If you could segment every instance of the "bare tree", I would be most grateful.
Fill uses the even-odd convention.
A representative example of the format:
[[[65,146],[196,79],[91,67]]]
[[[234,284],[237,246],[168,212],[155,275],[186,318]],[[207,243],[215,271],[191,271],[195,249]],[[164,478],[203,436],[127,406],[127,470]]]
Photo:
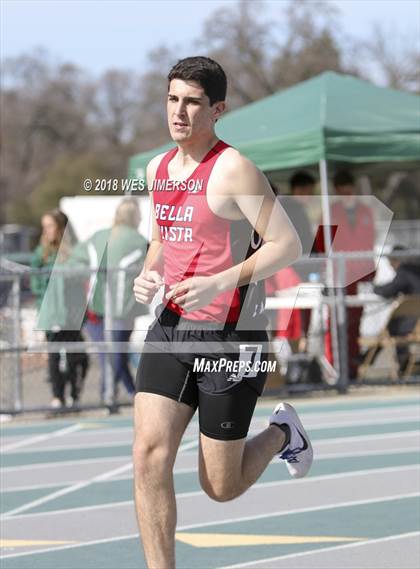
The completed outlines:
[[[137,71],[110,69],[97,80],[73,64],[56,62],[43,48],[5,61],[2,67],[2,84],[0,94],[0,140],[1,144],[0,197],[4,222],[4,212],[13,203],[20,200],[19,213],[9,220],[29,219],[32,209],[27,207],[27,200],[32,199],[37,208],[54,201],[55,184],[58,193],[78,191],[81,177],[98,171],[114,176],[125,176],[129,156],[167,142],[169,138],[165,108],[168,71],[177,59],[193,54],[209,55],[221,63],[229,76],[229,107],[236,108],[329,70],[357,75],[384,84],[420,93],[420,45],[418,39],[410,43],[395,33],[392,37],[378,26],[365,41],[354,39],[343,30],[337,5],[325,0],[291,0],[274,3],[274,11],[268,12],[263,0],[237,0],[217,8],[205,22],[199,39],[191,45],[161,45],[149,53],[146,69]],[[58,183],[61,175],[68,177],[69,184]]]
[[[124,71],[114,69],[108,71],[97,81],[95,97],[94,114],[101,137],[104,137],[103,144],[118,148],[123,147],[132,140],[133,134],[133,119],[136,107],[140,100],[140,96],[138,92],[138,77],[136,73],[129,71]]]
[[[0,131],[3,142],[2,151],[2,167],[1,190],[5,200],[21,193],[28,194],[40,180],[45,172],[57,157],[67,152],[83,151],[90,147],[91,139],[86,117],[86,102],[88,94],[85,88],[84,75],[80,69],[70,64],[53,66],[45,52],[37,52],[29,56],[24,56],[6,61],[3,70],[3,86],[0,99],[1,111]]]
[[[401,36],[395,29],[392,33],[388,33],[379,25],[375,25],[371,38],[365,42],[365,49],[371,69],[366,72],[375,73],[375,69],[380,73],[382,81],[388,86],[391,87],[420,93],[420,42],[419,38],[414,38],[412,42],[405,36]]]
[[[209,53],[225,67],[228,73],[230,82],[230,105],[234,107],[251,102],[281,89],[317,75],[325,70],[348,71],[339,37],[338,10],[334,5],[324,0],[293,0],[289,2],[278,2],[279,9],[275,19],[268,21],[264,2],[260,0],[253,2],[242,0],[214,12],[204,25],[203,38],[197,45],[207,46]],[[358,70],[353,66],[351,70],[353,73]]]
[[[272,62],[272,72],[277,90],[292,85],[315,76],[327,70],[345,72],[342,55],[342,50],[337,37],[339,29],[337,19],[338,13],[337,9],[333,4],[320,0],[308,2],[301,0],[296,0],[288,3],[285,12],[285,24],[282,30],[282,40],[278,45],[278,51]]]
[[[230,105],[234,107],[254,101],[275,91],[275,84],[272,79],[270,68],[270,51],[274,45],[272,34],[272,25],[267,21],[263,21],[261,16],[265,5],[259,0],[252,2],[241,0],[239,2],[228,7],[223,7],[210,16],[205,23],[202,38],[196,45],[199,49],[205,46],[208,53],[221,63],[229,75],[230,89]]]
[[[166,116],[167,82],[167,77],[169,69],[176,63],[177,59],[174,55],[176,53],[179,58],[180,50],[175,47],[171,49],[162,45],[151,51],[148,55],[147,71],[144,72],[139,79],[139,91],[141,95],[140,100],[135,112],[135,129],[134,138],[136,146],[139,151],[149,149],[154,146],[167,142],[169,135]]]

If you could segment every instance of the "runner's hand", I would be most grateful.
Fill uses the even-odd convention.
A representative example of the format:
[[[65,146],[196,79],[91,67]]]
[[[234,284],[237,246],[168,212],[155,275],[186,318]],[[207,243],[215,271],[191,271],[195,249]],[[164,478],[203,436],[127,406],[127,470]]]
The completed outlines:
[[[219,293],[216,279],[212,276],[207,277],[191,277],[179,283],[169,286],[170,290],[166,295],[166,299],[171,300],[188,312],[196,310],[208,305]]]
[[[163,285],[163,281],[160,275],[157,271],[149,270],[145,270],[140,273],[138,277],[134,280],[134,284],[133,289],[136,301],[143,304],[150,304],[161,286]]]

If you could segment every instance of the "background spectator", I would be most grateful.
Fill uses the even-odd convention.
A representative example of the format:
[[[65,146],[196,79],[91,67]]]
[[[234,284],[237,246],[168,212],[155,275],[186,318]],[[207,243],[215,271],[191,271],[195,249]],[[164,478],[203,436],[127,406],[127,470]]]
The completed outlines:
[[[395,255],[395,253],[403,253],[407,249],[399,244],[393,247],[389,257],[389,261],[395,272],[394,278],[388,283],[374,287],[374,292],[379,295],[385,298],[394,298],[400,295],[420,295],[420,259],[413,259],[405,258],[401,255]],[[412,331],[418,319],[416,316],[401,316],[391,320],[388,326],[388,329],[391,336],[404,336]],[[400,367],[400,371],[403,372],[408,360],[409,355],[407,346],[403,345],[397,345],[397,355]]]
[[[75,237],[66,215],[56,208],[44,214],[41,220],[42,231],[40,241],[32,256],[31,267],[44,270],[42,274],[32,275],[31,280],[31,288],[36,297],[39,314],[38,326],[46,331],[46,338],[49,343],[62,342],[80,342],[84,340],[78,325],[72,326],[72,291],[74,291],[74,282],[58,271],[51,280],[51,274],[54,266],[65,263],[69,258],[75,242]],[[65,406],[66,402],[65,392],[66,384],[70,384],[71,388],[69,403],[73,406],[77,405],[88,366],[88,359],[86,353],[74,353],[62,347],[59,351],[48,351],[49,381],[51,382],[53,398],[51,402],[51,407],[58,408]]]
[[[134,321],[136,317],[147,312],[148,308],[136,302],[132,290],[134,279],[141,270],[147,249],[147,241],[137,230],[141,219],[138,205],[136,199],[128,198],[122,201],[116,209],[113,227],[98,231],[74,250],[73,259],[89,266],[96,273],[92,273],[88,289],[88,309],[85,327],[91,339],[96,342],[104,342],[105,292],[105,284],[109,285],[109,306],[112,323],[111,333],[113,342],[120,343],[128,343],[134,326]],[[122,381],[129,395],[134,395],[134,382],[129,366],[129,354],[126,348],[112,355],[114,388]],[[101,400],[106,400],[105,368],[106,362],[104,353],[100,353],[101,381]]]
[[[310,207],[315,188],[315,178],[309,173],[303,170],[294,173],[291,177],[289,181],[291,196],[282,196],[280,199],[281,203],[288,215],[298,234],[302,244],[302,256],[307,259],[313,250],[314,242],[314,234],[311,221],[308,215],[308,208]],[[311,263],[297,262],[292,265],[294,270],[298,273],[302,281],[307,281],[309,274],[315,269]]]
[[[340,198],[331,205],[331,223],[335,229],[332,246],[334,253],[341,252],[361,252],[369,251],[373,253],[375,236],[374,220],[372,210],[358,198],[353,175],[348,171],[342,170],[335,175],[333,180],[335,191]],[[346,307],[347,321],[347,345],[349,378],[354,380],[357,376],[357,371],[360,360],[360,356],[358,338],[363,307]],[[357,295],[358,283],[364,281],[372,281],[374,274],[374,263],[372,259],[347,259],[345,263],[346,274],[344,285],[345,295]],[[327,359],[333,364],[331,337],[329,330],[326,335],[325,347]],[[319,232],[320,241],[317,245],[317,251],[324,251],[323,234]],[[335,277],[338,277],[337,265],[335,267]]]
[[[308,172],[301,170],[294,173],[289,180],[291,196],[281,196],[280,201],[300,238],[302,245],[302,255],[306,262],[296,262],[291,266],[281,270],[266,281],[267,294],[273,294],[278,291],[297,286],[302,282],[308,281],[311,272],[317,272],[318,267],[316,263],[308,262],[310,254],[314,249],[314,234],[307,210],[313,196],[315,187],[315,178]],[[277,311],[276,326],[274,334],[275,338],[287,339],[292,351],[304,349],[310,321],[311,309],[280,309]]]

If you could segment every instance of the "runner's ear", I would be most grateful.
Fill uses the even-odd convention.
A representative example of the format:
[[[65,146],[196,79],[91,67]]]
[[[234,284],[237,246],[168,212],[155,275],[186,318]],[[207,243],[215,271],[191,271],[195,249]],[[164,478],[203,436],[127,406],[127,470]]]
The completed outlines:
[[[226,104],[224,101],[220,101],[213,104],[213,114],[215,121],[216,122],[222,115],[226,110]]]

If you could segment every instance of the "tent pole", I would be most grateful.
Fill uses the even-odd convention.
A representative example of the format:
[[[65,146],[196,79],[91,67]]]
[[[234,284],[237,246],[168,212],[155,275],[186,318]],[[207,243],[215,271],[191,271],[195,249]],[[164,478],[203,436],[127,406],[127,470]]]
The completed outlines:
[[[331,219],[329,201],[328,176],[327,163],[325,159],[321,159],[319,163],[319,169],[321,188],[322,217],[323,221],[323,227],[325,251],[328,255],[331,250],[332,237],[331,236]],[[327,275],[331,277],[331,287],[333,284],[333,272],[329,275],[327,271]],[[328,263],[327,265],[327,270],[328,270]],[[327,282],[328,286],[330,283]]]
[[[331,339],[334,365],[338,373],[338,379],[337,386],[341,392],[346,390],[341,388],[346,378],[342,377],[343,362],[342,361],[339,346],[336,297],[334,289],[334,266],[333,261],[330,257],[332,240],[331,233],[331,221],[328,184],[328,174],[327,163],[325,159],[319,160],[319,170],[321,187],[322,213],[325,253],[327,257],[326,264],[326,280],[328,296],[331,301],[329,304]]]

